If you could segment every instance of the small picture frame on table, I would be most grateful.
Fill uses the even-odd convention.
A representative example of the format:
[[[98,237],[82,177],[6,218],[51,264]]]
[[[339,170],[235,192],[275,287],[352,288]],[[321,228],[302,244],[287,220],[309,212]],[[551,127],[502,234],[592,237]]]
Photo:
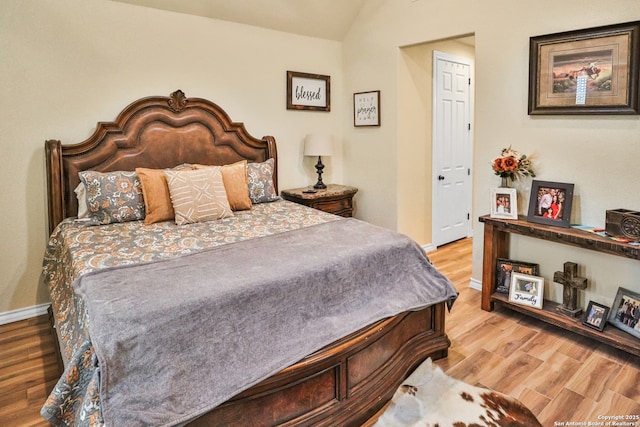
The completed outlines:
[[[583,323],[584,325],[602,332],[607,322],[607,319],[609,315],[610,308],[592,301],[590,301],[585,312],[583,319]]]
[[[543,305],[544,278],[520,273],[512,273],[511,278],[511,285],[509,295],[509,301],[521,305],[542,309]]]
[[[568,228],[570,224],[574,187],[573,183],[565,183],[545,181],[533,180],[531,190],[527,220],[531,222]]]
[[[640,339],[640,294],[624,288],[619,287],[612,307],[609,316],[609,323],[614,326]]]
[[[510,188],[500,187],[491,189],[491,199],[490,197],[491,209],[490,216],[491,218],[512,219],[518,219],[517,208],[517,193],[515,188]]]
[[[511,279],[512,273],[516,273],[527,274],[533,276],[539,276],[539,265],[535,263],[526,262],[502,258],[498,258],[496,261],[496,291],[505,294],[509,294],[511,285]]]

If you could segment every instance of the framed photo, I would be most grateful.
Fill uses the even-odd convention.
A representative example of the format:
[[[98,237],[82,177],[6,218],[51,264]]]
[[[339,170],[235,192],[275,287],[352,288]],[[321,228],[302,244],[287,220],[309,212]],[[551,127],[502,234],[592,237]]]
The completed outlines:
[[[511,274],[511,283],[509,295],[509,300],[514,303],[542,309],[543,307],[544,278],[520,273],[514,273]]]
[[[290,71],[287,71],[287,109],[302,110],[330,111],[330,76]]]
[[[607,322],[607,319],[609,315],[610,308],[600,304],[590,301],[585,312],[582,323],[587,326],[596,329],[602,332]]]
[[[574,184],[533,180],[532,183],[527,220],[531,222],[563,227],[569,227],[571,214]]]
[[[354,93],[354,126],[358,127],[365,126],[380,126],[380,91],[372,91],[366,92]]]
[[[530,115],[543,114],[638,114],[640,32],[640,21],[586,29],[540,36],[530,37],[529,80],[529,102],[528,111]]]
[[[490,217],[493,218],[514,219],[518,219],[517,208],[517,194],[515,188],[506,188],[500,187],[500,188],[491,188],[491,197],[490,201],[491,205],[491,210]]]
[[[508,294],[510,291],[512,273],[519,273],[534,276],[539,276],[539,264],[500,258],[496,259],[496,291],[502,293]]]
[[[629,333],[637,338],[640,338],[640,294],[621,287],[620,287],[617,292],[609,317],[609,323],[622,330]]]

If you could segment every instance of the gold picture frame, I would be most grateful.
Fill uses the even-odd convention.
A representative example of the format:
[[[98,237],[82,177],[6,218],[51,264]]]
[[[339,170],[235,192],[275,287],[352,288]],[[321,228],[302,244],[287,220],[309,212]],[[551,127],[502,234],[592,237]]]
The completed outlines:
[[[639,77],[640,21],[626,23],[533,37],[530,38],[529,78],[529,98],[528,113],[532,115],[555,114],[638,114],[639,86]]]

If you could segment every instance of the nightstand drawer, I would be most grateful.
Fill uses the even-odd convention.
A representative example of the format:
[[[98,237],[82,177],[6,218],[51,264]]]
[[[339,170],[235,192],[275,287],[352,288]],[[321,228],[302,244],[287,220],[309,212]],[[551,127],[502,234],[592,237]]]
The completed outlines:
[[[319,190],[314,193],[304,193],[311,187],[304,187],[295,189],[283,190],[281,193],[282,197],[286,200],[301,204],[330,213],[350,218],[353,214],[353,197],[358,190],[354,187],[334,184],[329,184],[326,189]]]
[[[352,199],[339,199],[341,200],[319,201],[312,204],[311,207],[321,210],[325,212],[333,213],[337,215],[346,216],[352,216]]]

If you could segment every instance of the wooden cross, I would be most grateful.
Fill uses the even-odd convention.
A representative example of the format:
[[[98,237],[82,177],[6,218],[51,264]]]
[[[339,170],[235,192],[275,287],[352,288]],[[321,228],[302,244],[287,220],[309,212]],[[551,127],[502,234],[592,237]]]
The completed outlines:
[[[563,285],[563,301],[562,306],[558,306],[558,310],[572,317],[576,317],[583,311],[577,307],[578,289],[584,290],[587,286],[587,278],[577,276],[577,264],[572,262],[564,262],[564,271],[558,271],[554,273],[554,281]]]

